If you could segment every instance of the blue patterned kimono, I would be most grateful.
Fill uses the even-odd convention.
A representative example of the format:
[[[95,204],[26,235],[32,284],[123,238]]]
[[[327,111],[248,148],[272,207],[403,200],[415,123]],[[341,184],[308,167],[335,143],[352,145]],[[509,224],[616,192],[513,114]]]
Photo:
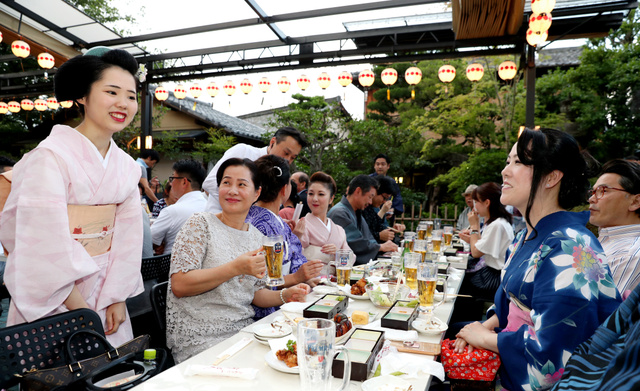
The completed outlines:
[[[291,230],[287,223],[267,209],[254,205],[250,209],[245,221],[258,229],[264,236],[273,235],[282,235],[284,243],[285,251],[283,258],[283,275],[295,273],[307,260],[303,253],[302,245],[299,239]],[[275,307],[263,308],[254,306],[255,314],[254,319],[260,319],[279,309]]]
[[[597,329],[595,333],[588,341],[581,344],[573,353],[567,365],[563,378],[554,386],[553,391],[567,390],[576,391],[586,390],[591,391],[602,390],[631,391],[640,389],[640,284],[631,292],[631,294],[609,318]]]
[[[598,241],[585,226],[589,217],[589,213],[556,212],[541,219],[536,227],[537,237],[523,242],[526,231],[520,232],[509,249],[500,287],[495,298],[495,312],[499,319],[499,328],[506,328],[510,297],[520,309],[529,310],[531,326],[524,324],[515,331],[498,333],[498,348],[503,363],[500,372],[501,385],[509,391],[548,389],[561,378],[570,355],[577,346],[591,337],[598,326],[619,306],[621,299],[613,281],[602,249]]]

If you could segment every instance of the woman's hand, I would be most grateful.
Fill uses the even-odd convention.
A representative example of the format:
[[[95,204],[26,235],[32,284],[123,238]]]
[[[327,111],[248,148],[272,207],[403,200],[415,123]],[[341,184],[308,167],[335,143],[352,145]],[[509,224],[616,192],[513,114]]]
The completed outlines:
[[[321,252],[325,254],[331,255],[335,255],[335,254],[337,250],[337,246],[334,244],[326,244],[321,247]]]
[[[474,211],[473,210],[468,213],[468,217],[469,223],[471,230],[479,230],[480,228],[480,222],[478,214]]]
[[[475,348],[482,348],[498,352],[497,351],[497,336],[495,332],[489,330],[481,322],[474,322],[465,326],[464,326],[456,336],[457,340],[454,344],[454,351],[458,353],[462,353],[466,344],[469,344],[469,353]]]
[[[303,217],[296,222],[298,223],[294,223],[294,227],[292,231],[298,238],[302,237],[305,231],[306,225],[306,221]]]
[[[262,247],[260,249],[248,252],[241,255],[234,260],[235,266],[239,273],[238,274],[252,275],[259,279],[263,278],[266,272],[266,266],[265,257]]]
[[[464,230],[459,232],[459,238],[464,241],[468,243],[470,242],[470,230],[466,229]]]
[[[119,302],[111,304],[107,307],[106,312],[106,327],[105,334],[108,335],[114,334],[118,331],[119,327],[126,319],[126,306],[125,302]]]
[[[296,278],[296,280],[301,282],[305,282],[319,276],[325,263],[320,260],[309,260],[301,266],[294,274]]]
[[[293,302],[304,302],[306,295],[312,290],[306,283],[302,283],[286,289],[281,293],[286,303]]]
[[[385,214],[391,209],[392,205],[392,200],[389,200],[385,202],[384,203],[381,207],[380,210]]]

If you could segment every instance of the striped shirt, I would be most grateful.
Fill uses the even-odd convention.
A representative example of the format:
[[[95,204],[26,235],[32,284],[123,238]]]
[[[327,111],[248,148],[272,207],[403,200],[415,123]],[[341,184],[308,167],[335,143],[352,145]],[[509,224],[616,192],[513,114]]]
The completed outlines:
[[[618,289],[621,294],[628,290],[633,290],[640,282],[640,224],[617,226],[600,229],[598,238],[605,252],[614,281]]]

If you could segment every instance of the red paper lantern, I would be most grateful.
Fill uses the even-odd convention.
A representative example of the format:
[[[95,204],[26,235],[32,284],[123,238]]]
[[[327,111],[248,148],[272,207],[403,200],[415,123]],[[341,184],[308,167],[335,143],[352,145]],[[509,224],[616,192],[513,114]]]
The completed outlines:
[[[177,99],[181,100],[186,98],[187,92],[186,88],[181,84],[178,84],[178,85],[174,87],[174,95]]]
[[[550,27],[552,23],[552,19],[551,14],[541,13],[543,14],[531,14],[529,21],[529,28],[533,31],[547,31]]]
[[[249,94],[252,90],[253,86],[249,79],[246,78],[242,80],[240,84],[240,89],[245,95]]]
[[[15,40],[17,41],[13,41],[11,45],[11,49],[14,55],[21,58],[25,58],[29,56],[30,52],[30,47],[26,42],[19,40]]]
[[[358,77],[359,82],[361,86],[366,87],[370,87],[373,83],[375,80],[375,74],[369,69],[368,69],[361,71]]]
[[[73,106],[73,102],[72,100],[68,100],[66,101],[62,101],[58,103],[64,108],[71,108]]]
[[[300,89],[304,91],[305,90],[309,87],[311,81],[310,80],[307,76],[303,74],[297,80],[297,84]]]
[[[9,108],[8,104],[5,102],[0,102],[0,114],[5,114],[8,112]],[[1,41],[1,32],[0,34],[0,43]]]
[[[56,110],[58,109],[60,105],[55,97],[49,97],[47,100],[47,104],[48,108],[52,110]]]
[[[20,102],[20,106],[23,110],[27,111],[30,111],[34,109],[34,102],[28,99],[24,99]]]
[[[328,73],[324,72],[322,72],[317,79],[318,83],[322,90],[326,90],[329,86],[331,82],[331,79]]]
[[[190,94],[196,99],[202,94],[203,90],[199,85],[200,84],[194,83],[189,89]]]
[[[216,97],[219,92],[219,88],[216,83],[212,81],[212,82],[209,83],[207,87],[207,91],[211,98],[212,97]]]
[[[468,79],[473,82],[479,81],[483,76],[484,72],[484,68],[481,64],[477,63],[472,63],[467,67],[466,72]]]
[[[498,73],[499,77],[503,80],[510,80],[514,78],[517,72],[517,68],[516,64],[512,61],[505,61],[499,65]]]
[[[45,53],[40,53],[37,57],[37,61],[39,66],[45,69],[51,69],[55,64],[55,58],[50,53],[44,52]]]
[[[280,78],[277,83],[278,87],[282,93],[286,93],[289,89],[291,85],[291,83],[290,82],[286,76],[284,76]]]
[[[160,101],[164,101],[168,99],[169,95],[169,91],[163,86],[159,86],[155,89],[154,94],[156,99]]]
[[[37,99],[32,103],[34,103],[35,109],[38,111],[46,111],[48,107],[47,108],[47,104],[46,100],[41,99]]]
[[[8,110],[13,113],[17,113],[21,110],[20,103],[16,101],[12,101],[8,102]]]
[[[338,82],[342,87],[346,87],[352,83],[353,78],[350,72],[346,71],[342,71],[338,76]]]
[[[259,80],[258,84],[258,88],[259,88],[261,92],[265,93],[270,89],[271,85],[271,84],[267,77],[263,77]]]
[[[444,83],[449,83],[453,81],[455,79],[456,73],[455,67],[454,67],[450,65],[444,65],[439,68],[438,75],[439,80]]]
[[[233,95],[235,93],[236,89],[236,88],[232,80],[228,80],[223,86],[223,90],[229,97]]]

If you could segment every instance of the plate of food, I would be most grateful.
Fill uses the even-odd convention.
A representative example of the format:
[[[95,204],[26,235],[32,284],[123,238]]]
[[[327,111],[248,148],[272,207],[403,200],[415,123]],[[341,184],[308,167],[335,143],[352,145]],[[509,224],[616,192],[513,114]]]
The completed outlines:
[[[365,287],[367,282],[363,277],[351,286],[350,290],[345,291],[347,297],[357,300],[367,300],[369,297]]]
[[[432,317],[429,323],[426,319],[420,318],[417,319],[412,322],[412,327],[419,332],[424,334],[433,335],[438,335],[447,330],[448,328],[447,324],[443,322],[443,321],[436,317]]]
[[[335,342],[339,343],[344,340],[352,333],[354,329],[352,320],[346,315],[342,313],[339,313],[334,316],[333,320],[336,325],[336,337]]]
[[[299,372],[299,368],[297,358],[297,350],[296,341],[294,337],[290,338],[282,338],[270,341],[269,346],[270,344],[271,349],[265,356],[265,360],[270,367],[281,372],[287,373],[298,374]]]

